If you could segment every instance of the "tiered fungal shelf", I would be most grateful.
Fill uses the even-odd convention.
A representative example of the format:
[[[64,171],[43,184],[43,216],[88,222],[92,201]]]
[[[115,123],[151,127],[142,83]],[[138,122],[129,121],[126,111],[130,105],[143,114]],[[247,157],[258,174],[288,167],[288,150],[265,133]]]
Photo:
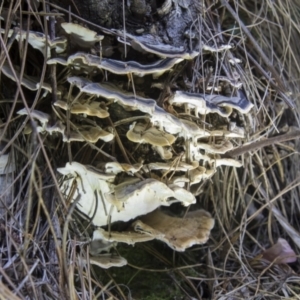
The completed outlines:
[[[189,51],[182,47],[166,45],[149,35],[135,36],[131,34],[113,30],[104,36],[76,23],[61,23],[58,32],[64,33],[53,41],[42,33],[19,31],[15,34],[15,39],[20,40],[27,38],[28,43],[47,57],[47,68],[57,70],[57,93],[50,109],[43,111],[36,108],[30,111],[22,109],[17,112],[21,115],[29,115],[38,122],[37,130],[46,138],[51,136],[66,143],[68,162],[57,169],[63,195],[69,202],[76,202],[76,207],[95,227],[90,247],[91,262],[105,267],[126,265],[126,259],[102,253],[119,242],[130,244],[157,239],[163,241],[175,250],[182,251],[195,244],[206,243],[215,222],[208,211],[191,209],[201,192],[201,184],[213,176],[220,166],[240,167],[243,163],[223,155],[241,144],[246,135],[243,123],[237,124],[231,116],[248,114],[252,106],[243,90],[238,77],[220,76],[217,83],[208,79],[197,87],[179,73],[187,62],[208,55],[212,61],[221,56],[226,59],[233,75],[238,61],[231,55],[224,54],[232,48],[227,44],[216,46],[203,44],[200,50]],[[96,47],[107,39],[115,39],[116,47],[125,46],[136,54],[137,62],[105,57]],[[21,84],[29,90],[36,91],[41,87],[46,98],[51,93],[54,85],[44,82],[41,86],[38,78],[23,74]],[[160,206],[168,206],[178,203],[191,208],[184,218],[173,217],[160,210]],[[79,154],[74,153],[79,145],[90,147],[92,156],[89,163],[83,163]],[[109,225],[119,221],[129,222],[126,230],[120,232],[111,230]],[[15,75],[6,62],[1,70],[4,75],[15,81]],[[167,86],[166,77],[181,76],[177,84]],[[32,129],[29,123],[23,133],[30,134]],[[211,71],[202,69],[203,78]],[[121,150],[112,153],[112,148]],[[149,59],[149,63],[141,62]]]

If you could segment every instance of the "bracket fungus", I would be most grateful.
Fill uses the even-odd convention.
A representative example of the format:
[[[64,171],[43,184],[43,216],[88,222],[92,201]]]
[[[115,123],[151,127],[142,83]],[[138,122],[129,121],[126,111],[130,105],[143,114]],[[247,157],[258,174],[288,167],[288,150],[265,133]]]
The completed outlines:
[[[182,46],[178,46],[178,47],[171,45],[166,44],[161,41],[159,37],[149,34],[140,36],[136,36],[125,32],[126,38],[126,43],[129,41],[132,48],[141,52],[146,51],[144,52],[152,53],[160,57],[167,58],[165,57],[172,58],[180,58],[189,60],[195,58],[200,53],[197,51],[188,51]],[[120,31],[118,41],[125,43],[124,36],[123,32]]]
[[[171,248],[177,251],[184,251],[188,248],[194,245],[206,243],[209,237],[211,229],[214,227],[214,220],[208,212],[201,210],[188,213],[185,218],[172,217],[167,215],[159,210],[157,210],[147,215],[142,217],[133,224],[133,227],[135,231],[149,235],[166,243]]]
[[[141,164],[136,164],[132,165],[124,163],[112,162],[109,162],[105,163],[99,164],[96,166],[100,169],[103,169],[106,174],[118,174],[122,172],[124,172],[130,175],[133,175],[141,169],[143,165]]]
[[[67,195],[70,191],[71,187],[75,184],[76,190],[73,195],[73,200],[77,199],[78,203],[77,206],[79,210],[92,219],[92,222],[97,226],[103,226],[108,224],[110,218],[110,222],[123,221],[128,221],[137,217],[148,213],[161,206],[167,206],[179,202],[186,206],[196,202],[195,197],[187,191],[182,191],[177,188],[176,192],[162,182],[154,179],[146,179],[142,181],[137,179],[126,181],[118,185],[112,184],[115,178],[115,174],[107,174],[89,166],[85,166],[76,162],[71,163],[67,163],[65,167],[56,169],[62,174],[67,176],[62,185],[62,189]]]
[[[87,141],[92,143],[96,143],[99,139],[103,140],[104,142],[108,142],[113,140],[114,136],[113,134],[104,130],[99,127],[90,126],[88,125],[84,125],[86,126],[81,126],[78,128],[78,132],[74,131],[71,131],[69,135],[68,135],[65,130],[63,136],[63,141],[66,142],[72,142],[76,141],[81,142]]]
[[[211,103],[205,100],[205,96],[201,94],[197,95],[193,93],[188,93],[180,91],[176,91],[174,95],[169,99],[169,103],[176,106],[183,106],[186,112],[189,112],[191,109],[195,111],[195,116],[204,115],[210,113],[217,113],[221,116],[223,117],[227,117],[232,113],[232,109],[228,108],[223,108],[213,103]]]
[[[213,176],[221,166],[241,167],[241,162],[222,155],[243,143],[247,136],[242,116],[248,113],[253,106],[242,89],[242,78],[235,76],[234,68],[229,61],[224,69],[220,69],[218,62],[219,52],[228,51],[222,59],[234,58],[230,45],[211,46],[205,43],[211,39],[199,37],[192,26],[181,31],[183,36],[189,36],[189,42],[180,43],[172,39],[172,33],[168,32],[164,37],[149,31],[138,35],[113,29],[107,30],[99,27],[103,35],[78,24],[63,22],[59,31],[63,36],[53,40],[40,33],[16,29],[9,32],[9,36],[14,36],[21,42],[27,37],[30,45],[47,56],[46,74],[57,74],[57,86],[44,83],[37,78],[19,74],[18,69],[14,72],[6,61],[1,71],[5,76],[14,81],[21,78],[20,83],[31,91],[45,90],[46,97],[53,92],[52,88],[59,90],[52,100],[36,104],[38,109],[48,106],[46,113],[38,110],[19,110],[18,115],[29,115],[38,122],[37,131],[52,134],[57,132],[66,146],[65,156],[70,162],[57,170],[61,175],[60,185],[62,193],[74,203],[83,216],[99,227],[95,232],[91,246],[91,262],[104,268],[127,263],[123,258],[100,254],[104,251],[109,251],[116,241],[131,244],[156,239],[161,240],[177,251],[183,251],[192,245],[205,243],[214,224],[211,214],[201,211],[187,214],[186,218],[171,217],[160,211],[160,207],[180,203],[186,207],[196,202],[196,197],[201,193],[203,183]],[[185,68],[178,64],[187,60],[192,60],[197,56],[211,63],[216,62],[215,76],[210,76],[206,69],[199,70],[197,60],[189,62],[189,68],[193,70],[196,80],[191,82]],[[186,14],[189,8],[168,0],[161,4],[158,13],[163,18],[175,5],[174,16],[179,12]],[[127,232],[105,231],[102,227],[118,221],[129,222]],[[124,44],[129,51],[120,60],[120,53],[125,53],[118,41]],[[110,54],[102,50],[102,41],[111,49]],[[86,142],[84,149],[88,155],[80,156],[82,146],[81,142]],[[55,50],[57,54],[50,58],[50,50]],[[142,59],[135,51],[146,53]],[[131,86],[127,83],[129,74]],[[162,79],[158,77],[167,72]],[[71,160],[75,156],[78,162]]]
[[[52,88],[49,84],[45,82],[41,82],[38,78],[24,74],[23,75],[20,81],[21,85],[22,85],[30,90],[35,91],[39,89],[40,88],[44,89],[48,92],[52,93]],[[16,82],[16,80],[17,80],[21,77],[19,72],[18,72],[15,67],[14,72],[13,72],[11,68],[7,62],[5,63],[4,63],[1,69],[1,70],[5,76]]]
[[[69,77],[68,80],[70,83],[75,85],[79,88],[81,92],[91,95],[94,95],[98,97],[101,97],[118,102],[122,106],[128,107],[133,110],[139,110],[143,112],[151,114],[154,110],[156,104],[154,99],[148,99],[136,96],[134,94],[128,93],[123,92],[116,87],[109,84],[105,84],[93,83],[83,78],[79,77]]]
[[[253,106],[246,97],[243,92],[239,91],[239,96],[233,97],[227,97],[219,95],[207,95],[180,91],[176,91],[173,96],[170,96],[169,103],[176,106],[183,106],[187,109],[191,109],[195,110],[195,116],[211,113],[217,113],[223,117],[228,117],[231,113],[233,108],[237,110],[244,114],[248,113]]]
[[[238,167],[236,168],[242,167],[242,163],[241,162],[231,158],[224,158],[216,157],[211,160],[212,163],[216,168],[220,166],[227,166]]]
[[[119,243],[125,243],[129,245],[133,245],[136,243],[149,241],[154,239],[154,237],[150,235],[133,231],[134,230],[128,230],[120,232],[114,231],[108,232],[101,228],[97,228],[93,233],[93,241],[102,241],[112,243],[114,242]]]
[[[47,114],[38,110],[31,110],[30,113],[31,117],[35,119],[39,120],[42,126],[42,128],[45,128],[50,118],[49,114]],[[17,112],[17,114],[22,115],[28,115],[28,112],[26,108],[23,108]]]
[[[198,142],[196,146],[200,149],[205,150],[209,153],[223,154],[233,149],[233,145],[230,141],[226,140],[220,140],[222,141],[212,143],[200,142]]]
[[[40,132],[48,132],[50,135],[54,132],[60,132],[63,138],[63,142],[72,142],[77,141],[82,142],[87,141],[93,143],[97,142],[100,139],[106,142],[113,140],[114,136],[113,134],[104,130],[98,126],[97,127],[88,125],[84,125],[78,126],[77,131],[72,131],[68,134],[66,131],[66,126],[59,121],[58,121],[53,125],[49,125],[50,116],[47,114],[37,110],[31,110],[30,113],[31,117],[38,120],[42,124],[36,128]],[[28,115],[27,109],[23,109],[17,112],[17,113],[21,115]]]
[[[138,123],[134,122],[130,127],[130,128],[126,135],[129,140],[136,143],[148,143],[155,146],[169,146],[175,142],[176,138],[172,135],[160,130],[156,129],[155,127],[151,127],[147,129],[148,125],[146,124]]]
[[[173,156],[173,154],[171,148],[166,146],[159,146],[153,145],[152,147],[154,151],[158,153],[161,158],[161,159],[166,160],[170,160]]]
[[[179,202],[186,206],[196,202],[195,197],[187,191],[180,193],[178,191],[174,191],[164,183],[154,179],[148,179],[130,184],[123,183],[114,187],[113,193],[104,195],[108,201],[108,202],[113,203],[118,210],[117,212],[112,214],[111,219],[112,222],[117,221],[127,221],[136,217],[150,212],[161,206],[170,206],[171,204]]]
[[[66,23],[61,23],[61,27],[65,30],[66,33],[70,35],[71,43],[75,43],[74,44],[83,48],[87,48],[90,49],[96,42],[100,42],[105,37],[102,35],[98,35],[97,32],[96,32],[78,24],[72,23],[68,23],[64,22]]]
[[[90,264],[95,265],[101,267],[99,268],[107,269],[111,267],[121,267],[127,265],[127,260],[124,258],[120,256],[115,255],[108,253],[104,254],[102,254],[98,256],[89,256],[89,260]],[[87,264],[87,260],[82,258],[77,259],[83,264]]]
[[[166,214],[159,210],[156,210],[140,217],[132,225],[130,230],[119,232],[108,232],[101,228],[95,229],[93,236],[93,240],[102,240],[106,242],[119,242],[134,245],[135,243],[149,241],[155,239],[165,242],[169,247],[177,251],[184,251],[188,248],[194,245],[206,243],[209,237],[211,231],[214,226],[214,220],[209,213],[203,210],[199,210],[187,213],[186,218],[173,217]]]
[[[153,63],[144,65],[139,63],[135,61],[127,61],[125,62],[108,58],[103,58],[95,55],[79,52],[69,56],[66,60],[62,58],[53,58],[48,60],[47,64],[59,64],[67,66],[73,66],[79,69],[88,69],[95,68],[108,71],[114,74],[121,75],[125,75],[132,74],[136,75],[140,77],[151,74],[155,78],[157,78],[183,60],[182,58],[169,58],[157,61]]]
[[[70,112],[73,114],[84,114],[90,116],[95,116],[101,119],[102,118],[107,118],[109,115],[108,111],[100,107],[100,103],[95,101],[94,101],[89,104],[87,103],[82,104],[77,102],[72,104],[70,108]],[[58,100],[53,104],[56,106],[61,108],[65,110],[69,110],[68,105],[65,101]]]
[[[16,28],[13,31],[12,29],[8,31],[8,37],[10,37],[14,36],[17,41],[22,41],[26,40],[33,48],[38,50],[42,53],[45,54],[46,47],[47,45],[47,57],[50,57],[50,52],[53,47],[56,51],[57,54],[62,53],[66,50],[67,46],[67,42],[66,38],[58,37],[53,40],[50,39],[50,37],[46,37],[43,33],[32,31],[23,30]],[[5,29],[1,29],[1,33],[5,33]]]
[[[196,144],[198,139],[210,136],[211,134],[208,130],[200,128],[198,125],[193,122],[187,120],[181,119],[182,125],[182,130],[179,134],[179,136],[181,136],[186,140],[192,140],[193,144]]]
[[[54,132],[58,132],[64,135],[65,129],[66,128],[64,124],[63,124],[59,121],[52,125],[49,124],[50,116],[50,115],[45,113],[38,110],[30,110],[30,115],[33,119],[38,120],[41,126],[37,126],[37,131],[40,132],[48,132],[51,136]],[[25,108],[18,111],[17,114],[22,115],[28,115],[28,111]],[[24,133],[24,134],[28,134],[32,132],[31,128],[25,128]]]
[[[171,134],[176,134],[182,132],[182,123],[178,118],[171,114],[167,112],[162,108],[156,105],[154,110],[152,114],[151,115],[151,123],[156,126],[161,130],[165,131]]]

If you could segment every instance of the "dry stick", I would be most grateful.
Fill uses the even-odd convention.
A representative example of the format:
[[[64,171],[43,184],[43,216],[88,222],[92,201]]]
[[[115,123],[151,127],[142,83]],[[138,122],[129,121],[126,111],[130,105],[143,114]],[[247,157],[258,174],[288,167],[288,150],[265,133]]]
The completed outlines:
[[[60,267],[65,265],[63,263],[66,258],[64,254],[61,250],[61,244],[56,235],[57,233],[53,225],[51,218],[50,213],[44,202],[45,201],[41,201],[41,205],[44,211],[45,215],[49,221],[49,227],[53,237],[54,242],[55,248],[57,255],[58,262]],[[53,170],[47,154],[45,150],[44,144],[39,134],[36,135],[40,143],[42,152],[47,166],[48,166],[51,175],[55,186],[58,192],[59,197],[62,204],[66,209],[66,205],[65,200],[60,190],[58,182]],[[58,274],[58,281],[59,285],[58,288],[61,294],[66,298],[68,298],[68,292],[64,288],[65,283],[68,283],[68,278],[67,274],[68,273],[64,274],[64,270]],[[44,67],[46,70],[45,65],[49,47],[48,42],[48,23],[47,18],[48,17],[44,16],[43,21],[44,32],[46,37],[46,46],[44,52]],[[50,34],[54,36],[55,28],[55,21],[50,24]],[[43,11],[45,12],[49,11],[49,7],[43,0]],[[56,87],[55,90],[52,90],[52,98],[54,93],[56,94]],[[44,77],[42,77],[40,82],[44,82]],[[54,55],[54,52],[50,53]],[[39,19],[36,17],[37,21]],[[39,90],[41,90],[41,86]]]
[[[280,135],[269,138],[248,144],[235,149],[227,152],[224,156],[225,157],[231,157],[238,156],[243,154],[266,146],[270,146],[270,145],[279,143],[295,139],[299,137],[300,137],[300,130],[296,130],[294,131]]]
[[[70,221],[72,221],[72,215],[80,199],[80,197],[79,195],[71,205],[64,220],[64,224],[62,238],[62,242],[61,253],[60,253],[64,259],[63,258],[62,264],[66,278],[65,277],[66,282],[68,282],[69,276],[68,277],[69,272],[68,271],[68,267],[67,250],[67,240],[68,236],[69,226]]]
[[[126,151],[118,134],[117,130],[116,130],[112,121],[110,117],[107,118],[110,124],[110,126],[112,126],[114,130],[115,136],[118,144],[125,159],[128,164],[131,165],[131,163],[127,155]]]
[[[62,13],[58,13],[44,12],[34,12],[26,11],[22,10],[22,14],[31,15],[47,16],[48,17],[63,17],[66,15]]]
[[[257,43],[255,39],[250,32],[247,27],[241,20],[238,15],[229,4],[227,0],[221,0],[222,5],[224,5],[233,17],[238,23],[242,29],[249,39],[253,47],[257,52],[267,66],[271,72],[277,83],[277,88],[280,92],[285,101],[289,106],[290,108],[295,109],[295,105],[291,100],[291,99],[286,96],[284,92],[285,88],[277,72],[272,63],[265,54]]]
[[[52,201],[51,200],[49,210],[52,217],[52,226],[55,233],[58,244],[55,246],[55,240],[51,238],[49,245],[49,258],[50,264],[55,266],[59,266],[59,256],[56,252],[56,247],[61,247],[61,241],[62,235],[59,221],[57,212],[54,206],[57,203]],[[50,73],[52,92],[52,104],[57,101],[57,91],[56,68],[56,64],[52,64],[50,68]],[[46,13],[49,17],[49,32],[50,40],[53,42],[56,36],[55,23],[56,23],[55,16],[49,12],[50,10],[49,5],[46,5]],[[56,53],[55,49],[51,49],[51,58],[56,57]],[[52,113],[52,121],[57,120],[55,113]],[[57,268],[52,269],[55,274],[60,274]],[[46,35],[46,39],[48,39],[48,35]],[[56,288],[59,289],[59,286]]]
[[[51,71],[50,77],[51,77],[52,95],[52,104],[56,102],[57,98],[57,90],[56,71],[56,64],[52,64],[50,69]],[[56,17],[52,16],[48,19],[50,19],[50,29],[49,27],[50,35],[50,40],[53,42],[56,36],[55,33],[55,18]],[[51,49],[51,58],[52,58],[56,57],[56,53],[55,49]]]
[[[127,57],[127,51],[126,36],[126,27],[125,12],[125,1],[123,0],[123,4],[122,2],[123,6],[123,27],[124,35],[123,33],[124,43],[124,55],[126,59]]]

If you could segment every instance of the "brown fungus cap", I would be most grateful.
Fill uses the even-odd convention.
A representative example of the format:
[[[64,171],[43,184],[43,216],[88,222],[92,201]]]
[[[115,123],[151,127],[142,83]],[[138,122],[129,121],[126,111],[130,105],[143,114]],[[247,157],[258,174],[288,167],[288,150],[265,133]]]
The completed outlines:
[[[40,82],[39,78],[30,76],[28,76],[24,74],[21,81],[20,80],[21,85],[22,85],[30,90],[35,91],[39,89],[40,87],[48,92],[52,92],[52,88],[49,83],[44,82]],[[11,79],[11,80],[16,81],[16,79],[12,70],[11,69],[10,65],[6,62],[7,63],[4,63],[1,69],[4,75]],[[14,67],[14,71],[15,73],[17,78],[20,78],[20,73]]]
[[[98,97],[102,97],[107,99],[116,101],[119,104],[125,107],[128,107],[133,110],[139,110],[146,113],[152,114],[156,106],[156,101],[152,99],[140,97],[131,93],[128,93],[111,84],[105,83],[107,84],[92,83],[88,80],[81,77],[77,77],[73,76],[68,78],[68,82],[78,87],[81,92]]]
[[[109,232],[101,228],[99,228],[94,231],[93,236],[93,240],[98,239],[106,242],[110,242],[125,243],[129,245],[133,245],[136,243],[149,241],[154,239],[154,237],[150,235],[133,231],[129,231],[115,232],[113,231]]]
[[[177,251],[184,251],[188,248],[194,245],[206,243],[209,237],[211,229],[214,227],[214,220],[208,212],[201,210],[195,211],[187,214],[185,218],[172,217],[158,210],[157,210],[149,214],[140,218],[140,220],[136,221],[133,225],[134,230],[138,232],[153,236],[153,237],[166,243],[168,246]]]
[[[67,131],[64,132],[63,137],[63,141],[66,142],[76,142],[74,141],[82,142],[87,141],[92,143],[96,143],[99,139],[103,140],[104,142],[108,142],[113,140],[114,136],[113,134],[104,130],[99,127],[85,126],[80,127],[82,128],[78,128],[78,132],[74,131],[71,131],[69,137],[66,132]]]
[[[99,42],[105,37],[101,35],[96,34],[98,33],[78,24],[72,23],[61,23],[62,28],[64,29],[66,33],[70,35],[71,43],[73,43],[83,48],[90,48],[97,42]]]
[[[113,255],[110,253],[105,253],[107,254],[102,254],[98,256],[89,256],[89,262],[90,264],[98,266],[103,269],[107,269],[113,267],[121,267],[127,265],[127,261],[126,259],[122,257],[117,255]],[[86,264],[88,263],[86,259],[82,258],[78,258],[81,263],[82,264]]]
[[[77,102],[77,103],[72,104],[70,108],[70,112],[73,114],[85,114],[89,116],[95,116],[99,118],[106,118],[110,115],[109,114],[107,110],[101,108],[99,102],[94,101],[89,104],[88,103],[82,104]],[[68,109],[68,105],[65,101],[57,100],[54,104],[54,105],[66,110]]]
[[[15,39],[18,41],[22,41],[26,39],[28,42],[33,48],[38,50],[44,54],[45,54],[46,44],[48,41],[48,48],[47,57],[51,57],[51,49],[55,48],[57,54],[58,53],[59,54],[65,51],[67,47],[67,39],[58,37],[53,40],[50,39],[50,37],[46,38],[46,37],[43,33],[18,29]],[[14,32],[14,30],[9,30],[8,33],[8,37],[9,37],[13,36]],[[5,29],[1,29],[1,33],[5,33]]]
[[[141,64],[135,61],[125,61],[125,62],[108,58],[102,58],[98,56],[82,52],[78,52],[70,56],[69,56],[67,60],[60,58],[53,58],[48,60],[47,64],[61,64],[67,66],[71,66],[82,69],[88,70],[92,68],[109,71],[114,74],[120,75],[124,75],[133,74],[142,77],[146,75],[152,74],[154,78],[157,78],[167,71],[173,68],[176,64],[180,63],[184,59],[180,58],[168,58],[161,60],[155,62],[150,64]]]
[[[130,127],[130,130],[128,131],[126,135],[129,140],[136,143],[148,143],[154,146],[169,146],[175,142],[176,138],[172,135],[158,129],[154,127],[146,128],[149,126],[146,124],[138,123],[134,122]]]

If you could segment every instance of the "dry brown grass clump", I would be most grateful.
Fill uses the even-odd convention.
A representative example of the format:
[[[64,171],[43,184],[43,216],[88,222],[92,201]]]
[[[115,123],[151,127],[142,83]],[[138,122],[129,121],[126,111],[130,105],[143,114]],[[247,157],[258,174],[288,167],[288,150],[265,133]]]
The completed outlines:
[[[234,110],[230,117],[192,118],[198,125],[231,121],[243,127],[246,133],[245,139],[233,139],[235,148],[222,156],[241,160],[242,168],[218,167],[213,177],[197,186],[195,207],[209,211],[215,219],[215,226],[206,245],[194,246],[182,253],[173,251],[157,240],[130,246],[120,244],[110,251],[127,258],[128,265],[121,268],[102,269],[89,263],[89,246],[93,225],[80,215],[71,194],[67,196],[61,192],[61,177],[56,170],[69,162],[75,161],[88,165],[117,158],[120,162],[135,163],[139,154],[146,160],[157,159],[157,154],[144,155],[150,151],[144,146],[133,148],[133,144],[125,141],[126,132],[118,127],[123,119],[142,119],[138,113],[125,111],[114,103],[109,103],[111,119],[101,122],[109,134],[117,132],[115,142],[64,142],[60,133],[49,134],[51,126],[63,119],[66,129],[65,141],[70,138],[70,131],[80,125],[94,125],[96,121],[64,113],[53,105],[61,96],[73,93],[67,79],[78,71],[75,66],[68,68],[57,65],[47,65],[48,58],[59,55],[53,48],[66,45],[65,40],[53,42],[55,37],[61,37],[60,24],[67,19],[85,24],[85,21],[51,1],[1,1],[0,102],[0,201],[0,299],[244,299],[300,299],[300,269],[299,265],[300,237],[299,111],[299,39],[300,1],[205,1],[194,24],[195,32],[208,42],[233,46],[229,51],[201,54],[191,60],[181,62],[154,83],[160,88],[153,92],[148,81],[131,75],[129,87],[136,94],[158,99],[158,104],[166,109],[166,100],[174,90],[183,89],[188,92],[205,92],[207,87],[221,89],[221,94],[232,93],[237,88],[222,82],[221,78],[228,76],[229,59],[233,56],[242,62],[234,66],[238,80],[254,107],[247,115]],[[90,27],[109,37],[107,44],[103,43],[102,48],[92,47],[83,51],[124,60],[124,45],[115,41],[110,29],[88,23]],[[45,34],[45,47],[30,43],[33,31]],[[287,248],[279,254],[265,251],[278,241]],[[127,87],[127,78],[109,74],[109,81]],[[92,73],[89,69],[85,76],[100,81],[106,81],[107,73]],[[187,209],[176,205],[170,208],[171,213],[182,217]],[[30,110],[40,111],[39,119],[49,117],[43,126]],[[293,259],[288,263],[281,255],[285,250]],[[122,231],[129,225],[121,224],[111,229]],[[180,109],[169,112],[175,115],[185,113]],[[25,108],[26,116],[16,114]],[[1,164],[6,164],[7,158],[9,163],[4,171]],[[184,149],[174,143],[175,150]],[[45,134],[46,123],[51,125]],[[136,173],[142,178],[145,173]]]

